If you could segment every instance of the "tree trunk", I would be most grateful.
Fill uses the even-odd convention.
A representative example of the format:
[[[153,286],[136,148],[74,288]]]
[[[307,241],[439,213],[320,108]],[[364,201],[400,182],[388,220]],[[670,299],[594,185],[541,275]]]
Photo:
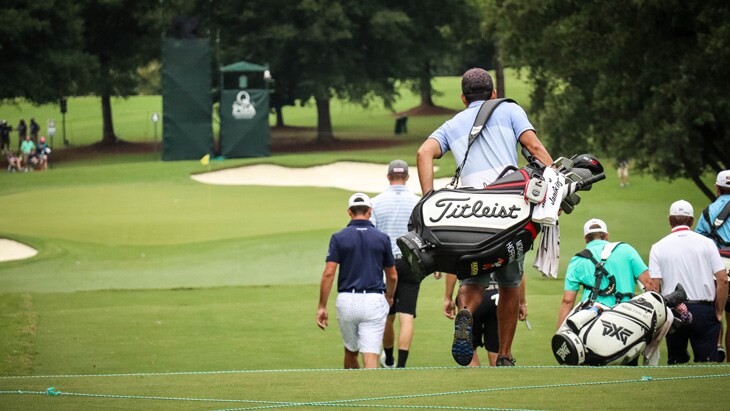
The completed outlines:
[[[692,175],[691,179],[700,190],[700,191],[707,196],[710,201],[710,202],[714,202],[717,198],[714,192],[705,184],[704,183],[698,175]]]
[[[504,78],[504,67],[501,59],[499,46],[495,44],[495,68],[496,80],[497,98],[504,98],[505,96],[506,90]]]
[[[106,145],[116,144],[118,139],[114,132],[111,104],[111,99],[109,95],[103,95],[101,98],[102,106],[103,134],[102,143]]]
[[[284,127],[285,125],[283,117],[283,107],[281,106],[277,106],[279,107],[275,107],[276,119],[276,127]]]
[[[330,111],[330,97],[318,98],[315,98],[317,111],[317,143],[324,143],[333,141],[334,137],[332,127]]]
[[[423,67],[420,78],[420,88],[421,106],[425,106],[434,107],[432,96],[431,75],[430,62],[426,61]]]

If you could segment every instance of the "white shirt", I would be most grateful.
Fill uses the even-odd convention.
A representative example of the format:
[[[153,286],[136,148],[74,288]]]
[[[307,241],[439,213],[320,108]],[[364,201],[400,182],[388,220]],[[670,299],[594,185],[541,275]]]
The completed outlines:
[[[674,291],[677,284],[681,283],[686,291],[689,300],[702,301],[714,301],[716,289],[714,279],[714,274],[725,269],[716,246],[713,241],[692,231],[686,226],[678,226],[673,229],[671,233],[653,245],[650,252],[649,271],[651,278],[662,279],[662,294],[666,295]]]
[[[392,251],[395,258],[402,258],[402,253],[396,243],[396,240],[408,232],[407,228],[410,217],[415,206],[421,198],[410,192],[405,185],[390,185],[387,190],[372,199],[373,206],[370,221],[374,224],[376,228],[389,236],[391,243]]]

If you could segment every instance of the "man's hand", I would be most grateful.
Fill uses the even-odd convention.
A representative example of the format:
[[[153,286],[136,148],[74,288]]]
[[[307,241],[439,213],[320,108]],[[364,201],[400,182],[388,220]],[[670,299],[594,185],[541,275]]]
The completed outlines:
[[[442,277],[442,273],[440,272],[435,272],[434,274],[434,278],[437,280],[441,279]]]
[[[444,301],[444,311],[443,311],[445,316],[450,319],[454,319],[455,317],[456,309],[455,304],[452,298],[445,298]]]
[[[317,318],[316,316],[317,325],[323,330],[325,330],[328,325],[328,312],[326,308],[322,307],[319,307],[317,313]]]
[[[392,307],[394,303],[394,297],[390,296],[389,297],[386,293],[386,299],[390,307]]]
[[[527,304],[520,304],[519,306],[519,310],[518,317],[519,321],[525,321],[528,313]]]

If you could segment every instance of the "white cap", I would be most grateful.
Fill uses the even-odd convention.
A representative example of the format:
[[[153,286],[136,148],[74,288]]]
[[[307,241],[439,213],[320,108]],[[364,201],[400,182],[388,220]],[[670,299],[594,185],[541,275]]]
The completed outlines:
[[[693,209],[692,205],[688,202],[684,200],[679,200],[671,204],[669,212],[669,216],[686,216],[693,217]]]
[[[356,206],[366,206],[372,208],[371,200],[366,194],[362,193],[354,193],[349,199],[348,204],[348,208]]]
[[[607,225],[603,220],[592,218],[585,223],[583,233],[584,231],[584,237],[589,234],[594,233],[604,233],[608,234]],[[595,225],[599,226],[596,228],[590,228]]]
[[[730,188],[730,170],[725,170],[718,173],[716,181],[716,185],[722,187],[726,187]]]

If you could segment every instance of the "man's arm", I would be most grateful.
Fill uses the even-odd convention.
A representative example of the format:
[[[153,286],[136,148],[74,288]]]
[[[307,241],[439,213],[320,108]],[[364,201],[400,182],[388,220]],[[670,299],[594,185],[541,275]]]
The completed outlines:
[[[646,270],[640,274],[638,278],[639,282],[644,286],[645,291],[657,291],[657,289],[654,283],[651,278],[648,270]]]
[[[715,307],[715,311],[718,321],[722,321],[722,314],[724,310],[728,297],[728,284],[727,271],[723,269],[715,273],[716,290]]]
[[[519,288],[519,305],[518,320],[522,321],[526,320],[527,314],[528,313],[526,297],[526,277],[523,272],[522,279]]]
[[[385,267],[384,269],[386,276],[386,298],[390,306],[392,306],[394,301],[394,295],[397,285],[397,272],[395,266]]]
[[[661,293],[662,285],[662,279],[660,278],[652,278],[652,282],[654,286],[654,291]]]
[[[547,166],[553,165],[553,160],[533,130],[526,130],[519,136],[519,140],[527,149],[534,157]]]
[[[565,290],[563,296],[559,313],[557,325],[556,330],[559,329],[572,309],[574,304],[577,293],[576,291],[571,291]]]
[[[433,181],[434,177],[433,164],[433,160],[441,157],[442,155],[440,144],[435,139],[427,138],[420,147],[417,152],[417,167],[419,179],[423,195],[434,189],[433,188]]]
[[[317,325],[324,331],[328,324],[328,314],[326,306],[335,276],[337,265],[337,263],[327,261],[324,269],[320,285],[320,294],[317,315]]]
[[[445,284],[444,305],[443,303],[444,311],[444,315],[450,319],[454,319],[455,315],[455,304],[453,300],[453,293],[457,279],[457,276],[453,274],[445,273]]]

